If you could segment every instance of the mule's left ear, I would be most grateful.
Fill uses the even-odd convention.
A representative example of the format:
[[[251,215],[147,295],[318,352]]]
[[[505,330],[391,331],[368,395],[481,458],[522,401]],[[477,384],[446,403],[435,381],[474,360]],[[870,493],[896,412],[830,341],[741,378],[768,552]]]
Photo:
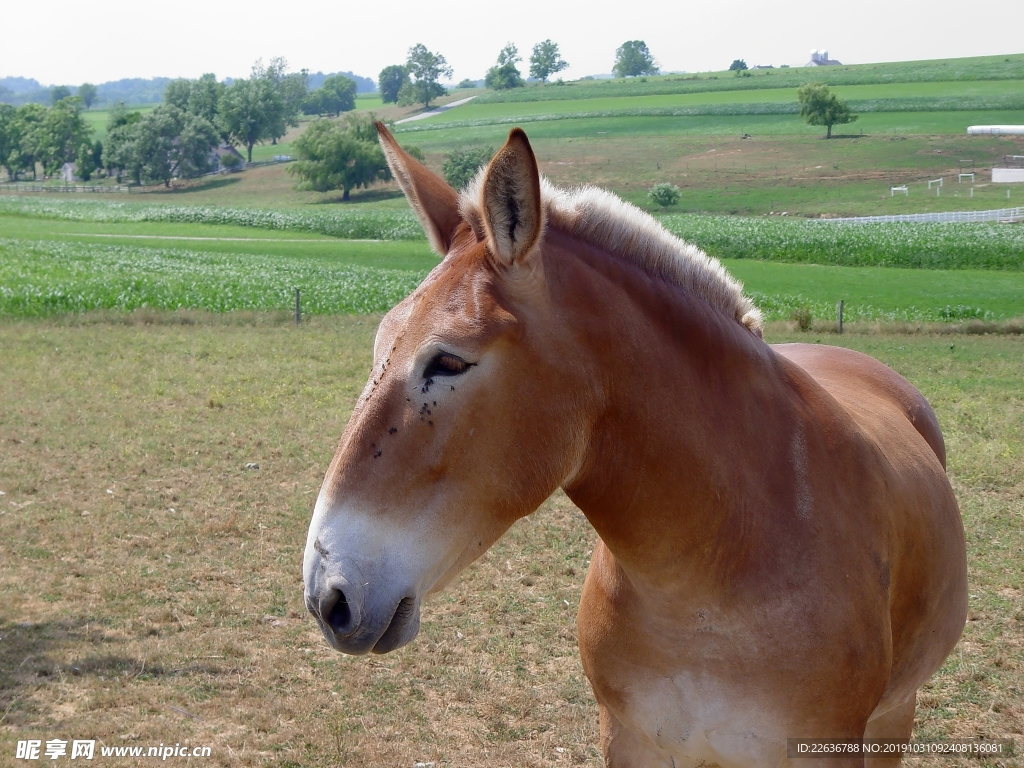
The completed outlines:
[[[519,128],[513,128],[506,143],[490,162],[483,179],[482,200],[485,227],[490,250],[496,258],[506,265],[511,265],[526,256],[540,240],[544,225],[542,210],[539,173],[535,157],[525,133]]]
[[[458,204],[458,194],[444,180],[428,169],[401,148],[383,123],[378,121],[374,124],[378,132],[381,146],[391,170],[418,217],[434,250],[442,256],[447,254],[452,244],[457,229],[462,222]]]

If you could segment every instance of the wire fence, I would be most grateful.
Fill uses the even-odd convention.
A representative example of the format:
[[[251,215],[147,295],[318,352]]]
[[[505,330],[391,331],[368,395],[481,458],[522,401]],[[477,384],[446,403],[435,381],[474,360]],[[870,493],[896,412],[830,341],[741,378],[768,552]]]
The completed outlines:
[[[9,181],[0,183],[0,193],[42,192],[47,193],[138,193],[167,187],[162,183],[145,185],[129,184],[103,185],[45,184]],[[290,156],[282,155],[273,159],[248,163],[243,162],[234,168],[226,168],[199,175],[185,181],[192,181],[212,176],[223,175],[227,173],[236,173],[243,170],[291,162],[295,159]]]
[[[128,193],[132,189],[126,185],[58,185],[28,184],[20,182],[12,182],[10,183],[0,183],[0,193],[45,192],[70,193]]]
[[[1010,222],[1024,221],[1024,207],[1016,207],[990,210],[892,215],[822,219],[815,220],[828,223],[912,223],[935,222],[985,222],[989,221]]]

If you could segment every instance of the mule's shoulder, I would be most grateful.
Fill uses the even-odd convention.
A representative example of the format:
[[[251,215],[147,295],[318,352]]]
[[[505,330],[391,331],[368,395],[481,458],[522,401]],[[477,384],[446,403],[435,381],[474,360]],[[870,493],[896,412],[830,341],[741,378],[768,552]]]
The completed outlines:
[[[772,345],[772,349],[779,355],[803,369],[850,412],[857,421],[856,411],[863,411],[868,401],[895,405],[934,451],[943,467],[947,464],[944,442],[935,413],[926,399],[909,381],[892,369],[868,355],[845,348],[816,344],[790,343]]]

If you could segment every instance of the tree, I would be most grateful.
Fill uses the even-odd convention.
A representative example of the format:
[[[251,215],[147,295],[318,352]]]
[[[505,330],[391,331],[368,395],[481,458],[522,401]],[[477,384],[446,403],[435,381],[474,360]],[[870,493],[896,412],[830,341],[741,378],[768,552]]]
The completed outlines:
[[[304,69],[294,73],[285,74],[277,79],[277,85],[281,99],[284,105],[285,119],[288,125],[294,126],[298,125],[298,116],[303,113],[303,107],[308,91],[308,70]],[[353,84],[352,91],[354,99],[355,82],[350,80]],[[335,78],[328,78],[329,81],[339,77],[349,80],[343,76],[335,76]]]
[[[660,183],[651,188],[648,193],[650,200],[661,207],[668,207],[677,203],[681,197],[681,191],[678,186],[673,185],[669,183]]]
[[[475,176],[480,168],[488,163],[495,153],[493,147],[480,147],[476,148],[457,149],[447,156],[442,167],[442,172],[446,181],[455,189],[459,190],[466,186]]]
[[[271,140],[283,135],[286,129],[285,106],[272,79],[265,76],[265,72],[258,63],[249,79],[235,81],[225,90],[218,113],[219,126],[232,142],[244,145],[248,153],[248,161],[252,162],[252,147],[260,141]]]
[[[356,82],[347,76],[339,74],[326,78],[321,88],[315,90],[307,94],[303,103],[303,114],[329,115],[338,115],[345,111],[353,110],[355,106]]]
[[[402,65],[391,65],[384,68],[380,73],[378,80],[378,85],[383,104],[393,103],[397,103],[399,93],[403,86],[410,83],[408,69]]]
[[[95,147],[85,140],[80,146],[75,160],[79,177],[84,181],[89,181],[92,175],[100,165],[95,151]],[[102,154],[102,145],[97,140],[96,144],[99,148],[100,158]]]
[[[175,106],[184,112],[202,117],[212,123],[216,123],[220,100],[227,87],[216,80],[216,76],[212,73],[207,73],[195,80],[182,79],[171,81],[167,86],[164,93],[164,103]]]
[[[496,66],[489,69],[485,77],[485,86],[497,90],[510,89],[524,86],[525,83],[516,65],[522,60],[515,45],[510,42],[503,48],[499,54]]]
[[[805,117],[807,124],[827,127],[826,139],[831,139],[832,125],[841,124],[847,124],[855,121],[858,116],[852,113],[848,105],[832,93],[826,85],[819,83],[812,83],[799,87],[798,92],[798,99],[801,105],[800,116]]]
[[[55,174],[65,162],[73,162],[82,143],[88,140],[90,130],[81,116],[79,108],[81,101],[76,97],[66,97],[47,110],[40,121],[33,128],[31,138],[34,150],[35,159],[43,164],[44,174]]]
[[[558,45],[549,39],[534,45],[530,61],[530,76],[539,80],[546,82],[549,76],[567,68],[569,64],[561,58]]]
[[[36,176],[38,128],[46,115],[47,109],[39,104],[29,103],[18,108],[8,127],[9,135],[8,141],[10,147],[5,164],[15,181],[21,172],[31,171],[34,180]]]
[[[428,108],[432,99],[448,93],[439,83],[440,77],[452,77],[453,70],[442,55],[430,52],[423,44],[418,44],[409,49],[406,67],[411,78],[411,94],[414,101],[423,103],[424,108]]]
[[[616,77],[624,77],[650,75],[658,74],[658,67],[645,42],[641,40],[634,40],[623,43],[616,51],[616,56],[613,71]]]
[[[17,112],[16,108],[7,104],[0,103],[0,165],[6,169],[9,180],[15,180],[15,171],[11,164],[11,154],[16,149],[14,128]]]
[[[742,71],[748,70],[748,66],[744,60],[740,59],[735,59],[729,66],[729,71],[734,71],[738,74]]]
[[[375,182],[389,180],[391,176],[385,157],[376,140],[372,120],[349,118],[341,122],[322,119],[315,120],[293,144],[300,159],[289,166],[288,171],[302,180],[302,186],[318,191],[343,190],[343,200],[350,200],[350,189],[366,187]]]
[[[171,104],[163,104],[138,120],[120,125],[109,131],[102,161],[109,167],[127,171],[136,181],[161,181],[168,187],[171,177],[190,178],[209,170],[211,150],[219,143],[219,136],[213,124],[201,116],[188,113]]]
[[[308,71],[304,69],[297,73],[287,73],[287,61],[282,57],[276,57],[271,59],[268,65],[264,68],[261,60],[257,60],[252,69],[252,79],[260,80],[265,87],[273,90],[280,105],[280,112],[272,117],[268,123],[267,136],[274,145],[287,131],[287,126],[298,126],[298,117],[302,112],[302,106],[307,93]]]
[[[90,108],[97,98],[97,90],[96,86],[89,83],[83,83],[78,89],[77,96],[82,99],[82,101],[86,109]]]
[[[72,95],[70,89],[66,86],[55,86],[51,91],[50,97],[51,101],[51,104],[55,104],[60,101],[71,96]]]

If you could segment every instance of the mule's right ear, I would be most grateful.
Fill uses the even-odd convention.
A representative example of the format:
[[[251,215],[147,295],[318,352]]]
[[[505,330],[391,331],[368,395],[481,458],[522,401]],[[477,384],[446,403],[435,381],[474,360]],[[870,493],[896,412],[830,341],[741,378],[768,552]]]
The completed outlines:
[[[488,242],[493,255],[506,265],[511,265],[524,259],[541,239],[545,225],[542,207],[539,171],[535,157],[525,132],[517,127],[510,132],[508,140],[491,161],[483,175],[481,199]]]
[[[401,148],[383,123],[378,121],[374,124],[378,132],[381,146],[391,170],[418,217],[434,250],[442,256],[446,255],[451,247],[457,229],[462,222],[458,204],[458,193],[440,177],[428,169]]]

